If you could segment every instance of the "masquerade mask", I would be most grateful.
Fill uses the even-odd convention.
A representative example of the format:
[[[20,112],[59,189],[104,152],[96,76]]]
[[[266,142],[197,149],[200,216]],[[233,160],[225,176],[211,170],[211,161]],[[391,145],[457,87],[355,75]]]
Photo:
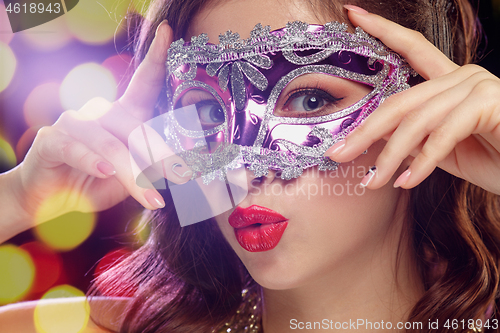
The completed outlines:
[[[223,180],[227,171],[245,165],[259,177],[267,174],[269,170],[277,170],[277,176],[287,180],[298,177],[308,168],[316,166],[321,170],[334,170],[339,164],[323,156],[327,149],[343,138],[357,126],[389,96],[408,88],[408,80],[411,69],[404,60],[381,43],[358,28],[355,33],[347,33],[347,24],[334,22],[319,26],[296,21],[282,29],[271,31],[269,26],[256,25],[247,40],[240,40],[238,34],[229,31],[219,37],[219,45],[210,44],[206,34],[191,38],[191,43],[186,43],[181,39],[173,43],[168,51],[167,70],[167,94],[171,103],[169,112],[165,114],[165,134],[167,142],[186,162],[193,172],[193,179],[200,176],[206,185],[217,177]],[[352,88],[346,90],[345,85],[355,86],[354,82],[363,84],[365,93],[352,101]]]

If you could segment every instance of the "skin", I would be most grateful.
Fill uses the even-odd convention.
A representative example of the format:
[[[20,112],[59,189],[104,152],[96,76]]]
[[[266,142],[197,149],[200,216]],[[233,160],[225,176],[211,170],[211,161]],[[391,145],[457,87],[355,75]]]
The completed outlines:
[[[353,25],[359,26],[405,57],[416,71],[428,81],[390,98],[355,131],[349,135],[343,147],[329,152],[334,160],[345,162],[353,160],[360,166],[378,165],[377,175],[367,188],[379,189],[390,197],[397,196],[390,187],[395,178],[405,169],[399,165],[411,162],[409,177],[399,184],[403,188],[416,187],[436,166],[500,195],[500,129],[500,80],[482,68],[472,65],[460,67],[450,61],[419,34],[355,7],[349,7],[349,18]],[[124,97],[111,105],[89,104],[77,113],[84,115],[96,110],[107,111],[108,116],[85,122],[73,112],[66,112],[56,124],[41,131],[24,161],[10,172],[0,175],[0,199],[3,217],[0,223],[0,242],[42,221],[33,219],[39,203],[52,194],[55,187],[70,185],[94,201],[93,210],[103,210],[131,195],[148,209],[155,209],[159,203],[147,199],[147,190],[136,186],[129,166],[125,138],[134,125],[151,117],[152,109],[164,81],[164,63],[168,46],[172,39],[171,29],[164,23],[159,28],[148,55],[137,71]],[[278,264],[278,255],[261,255],[262,263],[239,254],[266,288],[264,326],[268,332],[289,331],[289,317],[310,321],[326,318],[332,319],[359,318],[369,310],[379,314],[374,320],[379,321],[384,318],[392,321],[403,318],[419,293],[420,285],[409,278],[411,263],[403,248],[403,259],[399,266],[405,274],[399,275],[398,288],[394,287],[394,241],[401,231],[402,223],[399,213],[403,207],[402,196],[398,196],[400,203],[391,201],[391,207],[375,207],[385,212],[378,222],[377,240],[382,240],[383,231],[388,235],[379,245],[371,260],[361,255],[355,248],[366,236],[359,234],[343,248],[346,256],[369,262],[369,279],[354,269],[337,278],[345,287],[343,291],[300,268],[296,275],[288,274],[284,265]],[[217,13],[217,6],[204,11],[207,18],[214,12],[221,17],[209,28],[211,41],[227,29],[248,33],[255,23],[270,24],[274,30],[293,18],[322,24],[316,16],[300,8],[300,1],[286,8],[284,3],[272,2],[272,10],[261,11],[262,6],[245,6],[245,15],[253,16],[252,8],[258,8],[261,16],[251,22],[244,16],[225,22],[242,2],[232,0],[225,12]],[[7,307],[0,310],[0,323],[17,318],[16,322],[32,321],[30,304],[23,304],[24,311]],[[332,242],[336,249],[319,255],[328,256],[324,270],[348,266],[339,253],[340,241]],[[301,232],[316,232],[305,224],[296,223],[287,229],[279,246],[291,246],[286,240],[287,236],[298,238]],[[308,267],[329,280],[333,277],[311,262]],[[274,209],[291,219],[298,220],[296,212],[283,212],[276,202]],[[96,167],[100,160],[111,165],[106,175]],[[275,252],[292,265],[294,259],[276,247]],[[275,181],[272,177],[262,180],[260,189]],[[78,202],[69,202],[62,210],[78,208]],[[121,118],[120,129],[113,125],[113,116]],[[369,146],[370,154],[356,158]],[[219,32],[212,26],[225,21]],[[296,251],[299,261],[304,263],[303,253]],[[165,175],[171,180],[181,182],[175,175]],[[230,232],[222,228],[231,244]],[[197,26],[192,24],[192,35],[197,33]],[[298,243],[305,249],[310,249],[307,243]],[[379,266],[391,268],[381,273]],[[94,135],[81,130],[86,126]],[[388,141],[386,145],[379,143],[381,139]],[[333,199],[323,205],[335,204]],[[333,238],[338,229],[329,233]],[[386,222],[392,214],[392,223]],[[358,288],[348,288],[351,283]]]
[[[428,81],[399,94],[392,96],[379,108],[375,114],[348,136],[343,147],[327,155],[336,161],[345,162],[356,157],[374,142],[381,138],[389,141],[375,163],[378,169],[377,176],[368,187],[374,189],[378,188],[388,182],[402,161],[408,156],[415,157],[409,168],[399,185],[405,188],[411,188],[419,184],[438,166],[456,176],[466,180],[496,194],[500,194],[499,166],[500,156],[500,79],[478,65],[458,66],[440,52],[419,33],[408,29],[403,29],[393,22],[355,7],[350,7],[349,18],[353,24],[358,25],[403,56],[418,73]]]
[[[147,209],[156,209],[164,206],[163,198],[154,190],[137,186],[130,161],[130,154],[127,148],[129,133],[152,117],[154,106],[164,82],[164,65],[168,47],[172,41],[173,34],[169,26],[164,24],[157,28],[158,38],[154,39],[150,51],[135,73],[129,86],[123,96],[112,104],[99,98],[94,98],[77,111],[65,111],[55,124],[41,128],[23,162],[8,172],[0,175],[0,199],[2,199],[2,211],[6,213],[0,221],[0,243],[18,233],[71,210],[83,211],[87,210],[100,211],[111,207],[131,195]],[[64,190],[80,194],[66,200],[59,200],[60,206],[50,215],[39,216],[37,212],[44,200]],[[172,152],[164,142],[156,137],[157,156],[172,156]],[[165,176],[177,183],[184,181],[168,169]],[[183,161],[173,156],[170,163]],[[90,200],[90,206],[83,203]],[[152,131],[152,139],[156,133]],[[104,164],[104,168],[98,168]]]
[[[265,311],[263,321],[264,330],[270,332],[289,332],[291,318],[300,321],[320,321],[325,318],[341,322],[363,318],[372,321],[398,322],[404,319],[410,308],[422,293],[420,282],[411,278],[411,259],[406,248],[402,249],[403,256],[398,267],[399,281],[395,280],[393,272],[396,266],[398,245],[404,223],[403,212],[407,198],[402,191],[391,186],[384,186],[376,191],[365,191],[358,186],[359,195],[354,194],[354,186],[360,182],[384,146],[384,142],[380,141],[371,146],[368,153],[342,166],[339,175],[343,172],[348,176],[335,177],[336,173],[320,172],[315,168],[300,178],[287,181],[275,177],[272,171],[267,178],[255,180],[251,172],[247,172],[250,193],[238,206],[247,207],[254,205],[264,206],[280,213],[288,219],[288,226],[280,242],[273,250],[262,252],[248,252],[240,246],[228,221],[229,211],[216,218],[221,231],[252,276],[264,289]],[[212,41],[220,34],[228,30],[245,33],[257,23],[270,25],[272,29],[283,27],[288,21],[297,20],[323,24],[328,21],[318,21],[306,2],[261,1],[257,6],[253,1],[251,6],[245,1],[230,1],[207,7],[196,15],[189,29],[189,34],[196,35],[206,32]],[[326,91],[330,90],[344,98],[334,108],[342,109],[361,99],[370,90],[365,86],[345,80],[316,75],[305,75],[288,85],[282,95],[299,88],[314,88],[319,86]],[[320,188],[332,188],[343,189],[346,193],[337,196],[332,193],[314,194],[315,187]],[[294,110],[279,101],[275,113],[279,115],[294,114]],[[273,15],[269,16],[258,10],[262,6],[271,6]],[[236,16],[228,14],[245,12],[246,16],[236,19],[222,19]],[[346,194],[350,184],[352,195]],[[288,12],[287,8],[299,9]]]

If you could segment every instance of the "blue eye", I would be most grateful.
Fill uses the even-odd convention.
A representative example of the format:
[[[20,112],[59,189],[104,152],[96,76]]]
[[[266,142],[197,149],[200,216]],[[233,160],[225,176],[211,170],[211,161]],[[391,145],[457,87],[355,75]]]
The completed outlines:
[[[297,97],[290,101],[290,106],[292,110],[297,111],[313,111],[325,105],[325,100],[322,98],[318,96],[314,95],[306,95],[298,97]]]
[[[225,119],[224,109],[215,96],[204,90],[196,89],[189,90],[176,102],[174,112],[176,119],[180,126],[188,130],[200,130],[200,124],[201,126],[201,130],[210,130],[224,123]],[[193,115],[193,111],[197,111]]]
[[[225,117],[224,112],[221,106],[217,102],[209,101],[203,101],[195,104],[197,108],[200,121],[203,129],[212,128],[217,126],[221,124],[225,121]]]
[[[343,98],[336,98],[323,90],[314,88],[315,89],[300,89],[292,92],[288,97],[284,104],[283,111],[287,114],[286,116],[294,117],[299,116],[316,116],[318,112],[322,112],[324,108],[328,108],[329,106],[333,106]]]

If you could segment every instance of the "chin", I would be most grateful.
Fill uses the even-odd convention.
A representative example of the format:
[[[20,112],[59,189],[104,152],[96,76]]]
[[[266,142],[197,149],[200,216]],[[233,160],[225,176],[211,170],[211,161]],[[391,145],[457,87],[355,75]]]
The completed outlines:
[[[283,290],[296,288],[306,283],[311,277],[304,265],[298,264],[289,253],[278,245],[275,249],[256,253],[247,252],[241,248],[234,248],[237,254],[254,280],[264,288],[274,290]]]
[[[266,289],[273,290],[284,290],[296,288],[301,286],[305,282],[299,276],[298,272],[294,271],[285,271],[277,269],[270,269],[266,270],[258,269],[253,269],[251,270],[247,268],[250,274],[255,281],[261,286]]]

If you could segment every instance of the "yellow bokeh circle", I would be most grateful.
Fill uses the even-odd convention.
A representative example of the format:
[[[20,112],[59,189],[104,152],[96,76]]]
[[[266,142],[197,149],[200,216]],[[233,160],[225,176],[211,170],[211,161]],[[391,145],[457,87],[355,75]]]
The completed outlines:
[[[37,333],[76,333],[83,332],[87,326],[89,319],[90,308],[88,302],[84,296],[83,292],[69,285],[62,285],[50,289],[42,298],[37,305],[34,312],[34,320]],[[60,299],[56,302],[46,300],[55,298]],[[66,300],[60,298],[72,298]]]
[[[146,17],[147,12],[151,3],[151,0],[131,0],[132,8],[130,8],[130,11],[134,10],[136,12],[140,14],[144,17]]]
[[[33,283],[35,275],[35,267],[32,259],[29,253],[13,245],[2,245],[0,249],[0,305],[11,303],[21,300],[29,291]]]
[[[0,92],[6,89],[10,83],[14,75],[17,63],[16,58],[13,52],[10,47],[6,44],[0,41]]]
[[[94,229],[96,220],[96,216],[93,212],[92,204],[86,197],[74,191],[61,191],[46,199],[40,206],[35,217],[37,226],[34,229],[35,236],[42,242],[53,249],[60,251],[68,251],[74,249],[86,240],[90,236]]]
[[[85,43],[97,45],[106,43],[112,40],[115,35],[126,30],[119,27],[124,23],[124,18],[127,12],[129,5],[129,1],[104,0],[96,1],[88,0],[86,1],[81,1],[71,10],[64,16],[67,26],[74,37]]]
[[[10,168],[14,167],[17,163],[17,161],[15,153],[11,145],[0,137],[0,165],[5,165]]]
[[[150,223],[147,222],[147,220],[141,217],[137,217],[135,221],[132,222],[132,226],[134,226],[134,234],[136,237],[135,241],[139,241],[141,244],[145,244],[148,239],[151,232]]]

